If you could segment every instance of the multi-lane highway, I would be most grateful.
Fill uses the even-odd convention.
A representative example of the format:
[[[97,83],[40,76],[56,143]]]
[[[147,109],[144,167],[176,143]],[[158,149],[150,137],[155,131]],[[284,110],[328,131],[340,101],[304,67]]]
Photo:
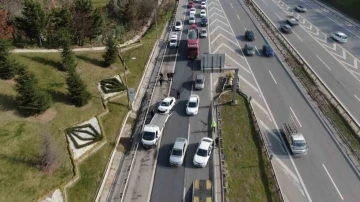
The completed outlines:
[[[286,201],[358,201],[360,194],[358,190],[360,188],[359,175],[339,146],[336,135],[332,134],[322,119],[307,101],[306,96],[299,89],[277,57],[267,58],[261,53],[263,44],[267,41],[260,33],[239,0],[207,0],[207,14],[209,21],[208,32],[209,38],[200,40],[200,47],[201,53],[226,53],[226,65],[239,67],[240,73],[240,87],[242,91],[251,96],[256,115],[268,141],[268,145],[274,154],[273,162],[278,179]],[[211,164],[205,168],[193,168],[192,160],[197,144],[202,137],[209,136],[209,120],[211,116],[209,108],[215,77],[206,74],[206,88],[200,91],[193,91],[192,86],[193,77],[199,72],[200,61],[188,61],[186,57],[186,36],[188,27],[187,20],[188,13],[184,1],[180,1],[176,18],[185,21],[175,66],[175,74],[172,89],[181,90],[181,97],[178,101],[174,111],[168,121],[161,142],[151,197],[151,201],[182,201],[185,196],[185,201],[190,201],[191,183],[196,179],[211,179]],[[310,148],[307,156],[300,158],[293,158],[288,154],[288,150],[281,137],[281,124],[288,121],[289,117],[293,118],[304,135]],[[330,59],[334,56],[319,48],[322,48],[314,38],[301,38],[309,33],[295,29],[296,34],[288,36],[296,48],[304,48],[304,53],[317,50],[318,58],[325,57]],[[172,145],[177,137],[184,137],[189,138],[189,146],[184,165],[178,168],[171,168],[168,163],[169,154]],[[256,55],[252,57],[244,57],[241,48],[245,46],[244,32],[249,29],[253,30],[257,38],[252,44],[256,46]],[[191,117],[185,116],[185,104],[191,92],[200,95],[200,110],[196,116]],[[270,10],[278,7],[271,1],[256,0],[257,3],[267,5],[270,19],[281,16],[279,10]],[[321,66],[323,62],[314,60],[314,65]],[[334,90],[341,85],[334,85]],[[339,62],[333,59],[332,64]],[[349,83],[353,82],[348,78]]]
[[[337,98],[345,107],[350,114],[360,123],[360,91],[360,48],[360,33],[356,27],[347,25],[345,22],[339,22],[332,16],[314,4],[310,1],[288,0],[284,1],[274,0],[269,1],[255,0],[256,4],[261,8],[273,23],[277,26],[285,22],[287,16],[292,15],[299,19],[299,26],[293,28],[293,33],[285,36],[305,60],[322,80],[330,89]],[[327,36],[336,31],[340,31],[346,33],[349,38],[347,43],[343,44],[339,44]],[[309,10],[305,13],[298,13],[292,10],[298,4],[304,5]]]

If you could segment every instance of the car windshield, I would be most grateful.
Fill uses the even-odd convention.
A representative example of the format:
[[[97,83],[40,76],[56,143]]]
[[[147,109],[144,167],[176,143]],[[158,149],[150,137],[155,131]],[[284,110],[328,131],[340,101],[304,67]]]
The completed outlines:
[[[173,149],[172,154],[174,156],[182,156],[182,150],[178,149]]]
[[[153,132],[144,132],[143,135],[143,139],[146,140],[154,140],[155,136],[155,133]]]
[[[173,39],[169,41],[171,42],[169,43],[176,43],[178,41],[174,39]]]
[[[207,22],[207,19],[204,18],[200,21],[204,22]]]
[[[202,30],[202,34],[206,34],[207,33],[206,30]]]
[[[177,23],[176,21],[176,26],[180,26],[181,24],[182,23],[178,21]]]
[[[294,140],[294,146],[299,147],[305,147],[306,146],[306,142],[303,140]]]
[[[189,39],[196,39],[197,38],[196,33],[196,31],[194,30],[190,31],[189,32]],[[191,18],[190,19],[191,21]]]
[[[251,46],[247,46],[247,50],[252,50],[255,49]]]
[[[168,102],[164,102],[164,100],[161,104],[161,106],[170,106],[170,103]]]
[[[202,149],[198,149],[197,153],[195,153],[199,156],[206,157],[208,153],[207,150]]]
[[[195,102],[189,102],[188,106],[189,108],[193,108],[197,107],[197,103]]]
[[[197,79],[196,82],[198,84],[203,84],[203,80],[201,79]]]

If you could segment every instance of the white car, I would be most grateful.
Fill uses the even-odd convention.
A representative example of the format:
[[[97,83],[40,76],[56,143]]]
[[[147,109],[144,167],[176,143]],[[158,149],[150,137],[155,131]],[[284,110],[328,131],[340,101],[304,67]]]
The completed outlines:
[[[190,8],[190,15],[195,15],[196,13],[196,9],[194,8]]]
[[[158,113],[163,114],[167,114],[171,111],[175,104],[176,100],[174,97],[167,97],[163,99],[160,103],[158,107]]]
[[[204,9],[206,8],[206,2],[201,2],[201,8]]]
[[[169,44],[170,48],[177,47],[178,45],[178,37],[176,33],[171,33]]]
[[[199,96],[194,94],[190,95],[190,96],[186,106],[186,114],[189,115],[196,115],[198,113],[199,105]]]
[[[202,9],[200,12],[200,17],[202,18],[206,17],[206,10]]]
[[[195,24],[196,22],[194,14],[193,16],[192,14],[189,18],[189,24]]]
[[[170,165],[175,166],[179,166],[183,164],[184,159],[188,144],[188,142],[186,138],[184,138],[178,137],[175,141],[172,151],[170,152],[170,156],[169,161]]]
[[[175,27],[174,25],[175,29],[174,27],[175,31],[181,31],[183,26],[181,21],[179,20],[175,22]]]
[[[295,11],[296,10],[299,12],[306,12],[307,10],[307,8],[302,5],[298,5],[295,7]]]
[[[208,163],[213,147],[213,141],[211,138],[205,137],[203,138],[202,138],[199,144],[193,159],[193,162],[194,166],[199,167],[205,167]]]
[[[203,74],[199,74],[196,76],[195,83],[195,89],[199,90],[203,89],[205,85],[204,86],[205,82],[205,76]]]
[[[202,28],[200,32],[200,37],[206,38],[207,36],[207,32],[206,28]]]
[[[330,37],[337,41],[341,43],[346,43],[348,38],[347,37],[344,33],[340,32],[333,32],[333,34],[332,32],[330,36],[332,36]]]

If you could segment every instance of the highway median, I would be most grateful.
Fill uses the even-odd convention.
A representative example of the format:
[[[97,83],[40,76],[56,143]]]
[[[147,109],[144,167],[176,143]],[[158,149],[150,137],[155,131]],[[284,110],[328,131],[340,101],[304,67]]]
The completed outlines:
[[[223,148],[225,163],[225,168],[227,175],[225,182],[228,188],[225,201],[281,201],[281,195],[278,191],[276,179],[273,175],[271,164],[263,144],[261,137],[256,128],[255,121],[250,108],[249,102],[247,97],[236,94],[237,105],[231,105],[233,95],[229,91],[220,96],[218,103],[218,112],[220,112],[220,121],[219,128],[221,128],[221,144]]]

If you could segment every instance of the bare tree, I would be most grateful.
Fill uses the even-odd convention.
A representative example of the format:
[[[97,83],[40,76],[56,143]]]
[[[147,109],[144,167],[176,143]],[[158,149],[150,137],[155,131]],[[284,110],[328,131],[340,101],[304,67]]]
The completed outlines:
[[[59,165],[58,160],[59,155],[56,149],[53,137],[51,136],[47,130],[42,133],[42,137],[41,152],[39,157],[38,168],[43,172],[48,173],[52,173],[57,169]]]

